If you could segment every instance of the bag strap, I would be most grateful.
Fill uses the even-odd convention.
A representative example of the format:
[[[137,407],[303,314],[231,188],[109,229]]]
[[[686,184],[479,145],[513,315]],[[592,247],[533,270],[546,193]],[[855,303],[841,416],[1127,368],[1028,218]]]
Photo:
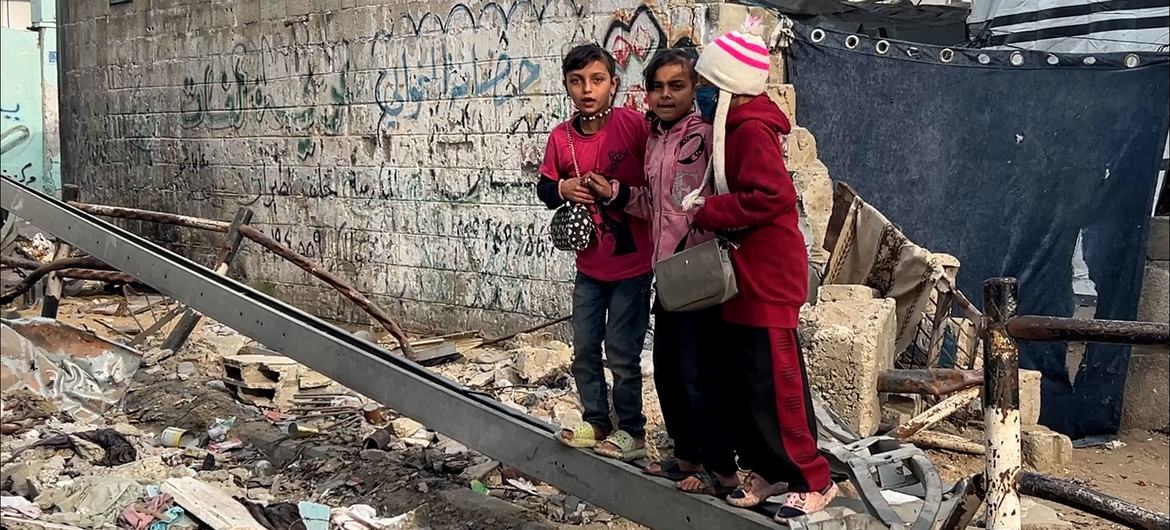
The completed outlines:
[[[576,178],[581,178],[581,173],[579,167],[577,156],[573,139],[572,123],[573,119],[571,119],[565,123],[567,143],[570,153],[574,171],[576,175]]]

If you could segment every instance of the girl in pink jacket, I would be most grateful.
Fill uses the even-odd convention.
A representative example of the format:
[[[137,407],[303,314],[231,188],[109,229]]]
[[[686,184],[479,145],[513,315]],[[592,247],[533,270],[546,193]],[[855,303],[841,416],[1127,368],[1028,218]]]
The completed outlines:
[[[668,312],[656,301],[653,308],[655,316],[654,347],[654,374],[657,391],[668,433],[675,442],[674,458],[649,466],[645,472],[675,480],[682,491],[725,497],[739,485],[733,445],[731,404],[719,398],[727,393],[726,363],[716,361],[721,311],[719,306],[698,311]],[[715,237],[694,227],[693,216],[681,205],[684,197],[702,186],[710,157],[712,128],[694,109],[698,76],[694,68],[695,55],[681,49],[666,49],[657,53],[644,69],[651,133],[645,159],[646,188],[625,187],[600,180],[593,184],[603,196],[607,185],[617,189],[611,205],[651,221],[655,262]]]

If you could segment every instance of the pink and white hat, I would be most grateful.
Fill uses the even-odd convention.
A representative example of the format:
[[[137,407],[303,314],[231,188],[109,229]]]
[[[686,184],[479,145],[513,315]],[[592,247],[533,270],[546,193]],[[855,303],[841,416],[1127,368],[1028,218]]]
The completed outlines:
[[[770,65],[769,50],[762,38],[758,34],[759,21],[753,17],[746,22],[742,31],[733,31],[720,36],[704,48],[695,66],[696,71],[722,90],[734,95],[758,95],[765,92]]]

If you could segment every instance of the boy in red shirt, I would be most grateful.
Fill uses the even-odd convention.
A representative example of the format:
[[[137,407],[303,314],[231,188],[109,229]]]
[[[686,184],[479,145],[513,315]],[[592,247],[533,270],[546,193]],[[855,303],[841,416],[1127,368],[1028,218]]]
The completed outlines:
[[[572,371],[584,411],[582,423],[559,431],[556,438],[572,447],[591,448],[605,456],[628,461],[645,456],[640,356],[648,326],[653,248],[648,222],[623,212],[632,188],[646,186],[643,160],[650,128],[644,115],[628,108],[614,108],[612,104],[620,83],[612,56],[602,47],[592,44],[576,47],[567,54],[562,65],[564,85],[577,110],[569,120],[554,127],[549,138],[537,188],[538,197],[552,210],[569,201],[588,205],[597,228],[589,247],[577,253],[572,317],[574,356]],[[610,420],[608,394],[602,358],[603,341],[606,361],[613,375],[613,400],[618,422],[616,431]]]
[[[750,20],[746,32],[727,32],[705,47],[695,67],[707,84],[698,95],[699,107],[714,123],[714,165],[717,194],[705,198],[689,196],[689,202],[699,206],[694,219],[699,227],[726,235],[736,246],[731,254],[740,293],[722,306],[728,342],[734,351],[741,384],[735,385],[742,393],[735,427],[741,467],[753,471],[740,488],[726,499],[735,506],[754,507],[779,490],[777,483],[788,483],[789,496],[775,518],[780,522],[824,509],[839,490],[831,479],[828,461],[818,452],[815,421],[803,356],[795,334],[800,308],[807,298],[808,272],[805,242],[798,225],[797,195],[792,179],[783,165],[782,136],[790,131],[789,120],[765,92],[770,63],[768,50],[762,39],[751,31],[759,26]]]

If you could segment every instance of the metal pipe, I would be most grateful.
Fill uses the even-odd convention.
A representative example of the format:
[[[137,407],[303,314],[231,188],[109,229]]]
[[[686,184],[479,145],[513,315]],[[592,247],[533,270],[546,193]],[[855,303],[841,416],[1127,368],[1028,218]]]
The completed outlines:
[[[1170,529],[1170,519],[1165,515],[1086,487],[1082,484],[1031,472],[1022,472],[1019,477],[1019,487],[1022,494],[1059,503],[1133,529],[1146,530],[1163,530]]]
[[[69,200],[68,204],[82,211],[96,215],[145,221],[194,228],[224,233],[228,232],[231,223],[227,222],[168,213],[105,205],[89,204]]]
[[[911,369],[889,369],[879,374],[878,385],[878,391],[883,393],[920,394],[939,396],[948,395],[969,388],[983,385],[983,372],[979,370],[971,370],[947,368],[921,370]]]
[[[1114,343],[1138,345],[1170,345],[1170,324],[1163,323],[1111,320],[1066,318],[1046,316],[1022,315],[1010,319],[1007,323],[1007,331],[1014,338],[1027,341],[1087,342]]]
[[[1016,315],[1018,308],[1018,281],[1014,278],[992,278],[984,283],[984,313],[986,321],[986,333],[984,341],[984,419],[987,451],[985,456],[987,485],[987,530],[1021,530],[1021,506],[1016,482],[1022,466],[1021,445],[1021,419],[1019,409],[1019,355],[1017,345],[1006,329],[1007,322]]]

